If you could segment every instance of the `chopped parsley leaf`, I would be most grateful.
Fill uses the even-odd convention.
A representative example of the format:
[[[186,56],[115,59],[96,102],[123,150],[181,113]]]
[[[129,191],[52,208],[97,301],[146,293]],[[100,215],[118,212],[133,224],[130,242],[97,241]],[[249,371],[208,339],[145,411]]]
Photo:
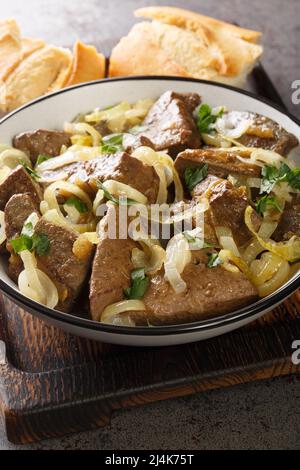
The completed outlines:
[[[88,212],[88,208],[86,204],[80,199],[74,196],[71,196],[66,200],[65,204],[75,207],[78,212],[80,213],[84,213]]]
[[[101,146],[101,150],[104,154],[105,153],[113,154],[119,151],[123,151],[124,150],[123,145],[123,134],[112,134],[104,137],[103,137]]]
[[[37,166],[51,158],[52,157],[50,157],[46,155],[41,154],[39,155],[38,155],[36,163],[36,167]]]
[[[97,183],[98,188],[102,190],[103,190],[105,198],[113,203],[113,204],[118,205],[133,205],[138,204],[138,202],[131,199],[125,198],[127,199],[121,199],[123,198],[119,197],[118,198],[112,195],[105,187],[102,182],[98,180]]]
[[[277,198],[275,196],[265,195],[257,200],[255,205],[256,207],[256,211],[261,215],[262,215],[267,211],[268,207],[271,207],[277,211],[281,212],[284,210],[283,209],[278,202]]]
[[[49,253],[50,247],[50,241],[47,235],[42,233],[38,234],[33,233],[32,236],[30,236],[22,231],[21,235],[17,237],[10,240],[9,242],[13,248],[16,253],[19,253],[26,250],[33,252],[34,250],[38,256],[43,256]],[[28,226],[26,231],[28,234]],[[30,224],[25,224],[28,225]]]
[[[209,255],[208,253],[208,258],[209,258],[207,266],[209,268],[214,268],[220,265],[221,264],[223,264],[223,261],[219,257],[218,253],[210,253]]]
[[[24,168],[29,175],[35,180],[37,181],[40,177],[38,173],[27,165],[23,160],[21,163]]]
[[[190,192],[194,189],[195,186],[206,178],[208,174],[208,164],[205,164],[195,169],[189,167],[185,169],[184,176],[185,182],[187,187]]]
[[[300,167],[290,168],[286,163],[282,163],[278,169],[275,165],[265,165],[262,170],[261,174],[262,178],[260,190],[260,194],[265,193],[269,194],[273,189],[274,185],[281,182],[287,182],[291,188],[300,191]]]
[[[196,249],[201,249],[212,248],[213,246],[212,244],[207,242],[199,237],[192,236],[188,231],[186,231],[182,233],[186,239],[191,246]]]
[[[200,133],[201,134],[206,133],[210,133],[213,129],[211,125],[215,123],[218,118],[222,116],[224,112],[224,108],[220,108],[220,109],[217,113],[213,113],[213,111],[211,107],[207,104],[202,104],[199,108],[197,118],[197,126]]]
[[[137,268],[131,272],[131,286],[125,289],[124,290],[124,294],[127,299],[142,299],[144,296],[148,288],[149,284],[149,279],[145,273],[145,272],[144,268]]]

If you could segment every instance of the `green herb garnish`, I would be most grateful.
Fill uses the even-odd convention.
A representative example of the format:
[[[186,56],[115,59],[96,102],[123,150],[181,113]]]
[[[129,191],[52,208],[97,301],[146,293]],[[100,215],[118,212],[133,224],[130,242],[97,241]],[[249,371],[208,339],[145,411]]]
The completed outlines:
[[[43,233],[39,233],[41,234],[34,234],[32,238],[33,242],[33,244],[32,248],[36,253],[39,256],[44,256],[48,254],[50,250],[50,246],[51,244],[49,239],[47,235]]]
[[[145,272],[144,268],[140,268],[133,270],[131,273],[131,286],[125,289],[124,290],[124,294],[127,299],[142,299],[144,296],[146,292],[149,285],[149,279],[145,273]]]
[[[212,248],[213,246],[211,243],[207,242],[199,237],[195,236],[193,236],[187,231],[186,231],[182,233],[186,239],[191,246],[195,249],[201,249]]]
[[[262,178],[260,190],[260,194],[265,193],[269,194],[273,189],[274,185],[281,182],[287,182],[292,189],[300,190],[300,168],[298,167],[291,169],[286,163],[282,163],[278,169],[275,165],[265,165],[262,169],[261,174]]]
[[[134,127],[130,128],[128,132],[133,135],[137,135],[145,131],[146,129],[147,131],[147,126],[143,125],[135,125]]]
[[[32,238],[26,235],[21,235],[9,241],[9,242],[12,247],[16,253],[19,253],[26,250],[32,251]]]
[[[34,250],[38,256],[44,256],[49,252],[50,248],[50,241],[47,235],[42,233],[38,234],[33,233],[30,237],[27,233],[31,231],[28,226],[24,234],[22,229],[21,235],[15,238],[10,240],[9,244],[10,243],[16,253],[19,253],[26,250],[33,252]],[[31,223],[25,224],[29,226]]]
[[[98,180],[97,183],[97,187],[102,190],[103,190],[105,198],[113,203],[113,204],[118,205],[133,205],[138,204],[138,202],[134,200],[126,198],[127,199],[118,198],[112,195],[105,187],[102,182]]]
[[[38,173],[27,165],[24,161],[21,161],[22,166],[23,166],[26,171],[33,179],[37,181],[40,177]]]
[[[256,211],[261,215],[262,215],[267,211],[268,207],[271,207],[276,210],[282,213],[283,209],[278,202],[277,198],[275,196],[265,195],[257,200],[255,205],[256,207]]]
[[[80,199],[74,196],[71,196],[66,200],[65,204],[75,207],[78,212],[80,213],[84,213],[88,212],[88,208],[86,204]]]
[[[37,166],[51,158],[52,157],[45,155],[42,154],[38,155],[36,162],[36,166]]]
[[[190,168],[186,168],[184,174],[185,182],[187,187],[190,192],[194,189],[195,186],[206,178],[208,174],[208,164],[205,164],[195,169]]]
[[[21,233],[23,235],[27,235],[25,236],[32,237],[34,234],[34,227],[32,223],[33,222],[28,222],[24,224]]]
[[[219,256],[218,253],[210,253],[212,254],[208,254],[208,258],[209,258],[207,266],[209,268],[214,268],[222,264],[223,264],[223,262]]]
[[[106,153],[113,154],[119,151],[123,151],[124,150],[123,145],[123,134],[111,134],[113,135],[108,135],[104,137],[103,137],[102,141],[101,148],[102,153]]]
[[[210,133],[213,129],[211,125],[215,123],[218,118],[222,116],[224,112],[224,108],[220,108],[219,112],[214,113],[211,107],[207,104],[202,104],[199,108],[197,116],[197,125],[198,129],[201,134],[206,133]]]

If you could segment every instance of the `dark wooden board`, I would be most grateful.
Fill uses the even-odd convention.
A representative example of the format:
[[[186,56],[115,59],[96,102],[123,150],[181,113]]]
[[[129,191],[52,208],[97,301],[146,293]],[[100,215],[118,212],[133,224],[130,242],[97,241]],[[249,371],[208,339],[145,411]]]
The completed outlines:
[[[0,388],[1,410],[9,440],[15,443],[25,443],[88,429],[96,428],[108,424],[112,412],[117,409],[142,405],[152,402],[246,382],[300,372],[300,366],[293,365],[291,359],[293,341],[300,338],[300,292],[271,313],[253,324],[223,336],[188,345],[160,348],[130,348],[107,345],[72,336],[44,323],[19,308],[7,298],[2,298],[0,322]]]
[[[132,348],[107,345],[72,336],[44,323],[18,307],[8,298],[0,296],[0,412],[5,425],[8,439],[15,443],[26,443],[79,431],[105,426],[109,421],[113,411],[122,408],[137,406],[157,401],[241,383],[300,372],[300,366],[293,365],[291,360],[293,340],[300,339],[300,291],[272,312],[246,327],[220,337],[187,345],[159,348]],[[249,84],[256,93],[282,105],[281,98],[260,64],[253,73]]]

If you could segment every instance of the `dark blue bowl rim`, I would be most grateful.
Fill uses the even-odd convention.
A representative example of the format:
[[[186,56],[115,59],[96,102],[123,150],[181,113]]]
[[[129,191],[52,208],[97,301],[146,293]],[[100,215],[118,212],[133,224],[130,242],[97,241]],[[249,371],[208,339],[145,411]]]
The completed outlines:
[[[66,329],[68,325],[86,330],[90,330],[117,335],[144,336],[165,336],[201,332],[212,330],[216,328],[223,328],[242,321],[246,321],[262,312],[270,309],[288,297],[300,287],[300,273],[291,279],[281,288],[269,297],[261,299],[255,303],[240,309],[218,317],[214,317],[195,322],[175,325],[169,325],[150,327],[143,327],[139,326],[133,327],[118,326],[108,325],[71,314],[66,313],[46,307],[26,297],[11,287],[2,279],[0,279],[0,290],[24,309],[31,312],[64,324]],[[70,90],[92,86],[108,82],[151,80],[149,81],[178,81],[205,84],[230,90],[240,94],[248,96],[264,103],[285,115],[300,127],[300,121],[286,110],[266,99],[248,91],[244,90],[225,84],[198,79],[180,77],[162,76],[131,76],[97,80],[92,82],[75,85],[38,98],[28,103],[5,116],[0,121],[0,125],[23,110],[32,106],[42,101],[50,99],[54,96],[61,94],[68,93]]]

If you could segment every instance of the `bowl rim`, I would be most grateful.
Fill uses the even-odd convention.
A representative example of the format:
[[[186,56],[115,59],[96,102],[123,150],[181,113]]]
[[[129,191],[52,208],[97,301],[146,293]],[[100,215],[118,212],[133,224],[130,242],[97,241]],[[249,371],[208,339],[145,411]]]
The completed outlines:
[[[102,323],[70,313],[63,312],[49,308],[28,298],[7,284],[4,280],[0,278],[0,290],[24,309],[41,314],[44,317],[48,317],[53,320],[83,329],[118,335],[143,336],[163,336],[176,335],[207,331],[228,326],[253,317],[279,303],[289,296],[300,287],[300,272],[294,276],[273,294],[250,305],[226,314],[189,323],[183,323],[172,325],[166,325],[150,327],[145,327],[139,326],[131,327],[111,325]],[[40,97],[27,103],[3,117],[0,121],[0,125],[25,109],[33,106],[41,101],[48,100],[57,95],[63,94],[75,89],[89,87],[108,82],[151,80],[156,81],[176,81],[198,83],[227,89],[235,92],[239,94],[248,96],[269,106],[285,115],[300,127],[300,121],[288,111],[267,99],[259,96],[247,90],[240,89],[231,85],[199,79],[183,77],[179,77],[156,75],[144,75],[138,76],[107,78],[79,84],[62,89]]]

